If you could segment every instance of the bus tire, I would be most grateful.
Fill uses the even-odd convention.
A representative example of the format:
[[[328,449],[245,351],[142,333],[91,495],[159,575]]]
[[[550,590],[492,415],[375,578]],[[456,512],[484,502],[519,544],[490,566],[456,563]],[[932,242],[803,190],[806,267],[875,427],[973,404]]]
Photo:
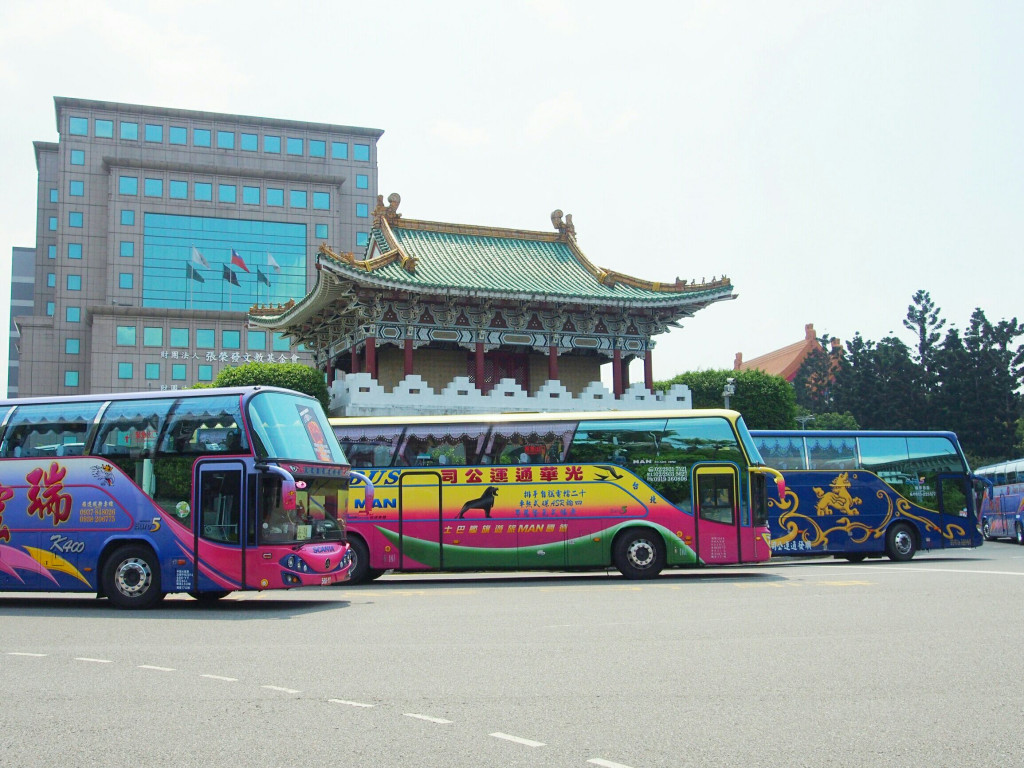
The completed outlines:
[[[633,528],[620,533],[613,545],[613,563],[623,576],[628,579],[647,579],[656,577],[665,566],[665,548],[661,536],[655,530],[647,528]]]
[[[366,582],[376,578],[369,566],[369,550],[367,545],[360,537],[350,536],[348,542],[350,551],[349,556],[352,563],[349,573],[349,580],[339,583],[352,585]]]
[[[164,597],[157,560],[153,552],[148,546],[137,544],[130,544],[121,547],[112,552],[105,561],[102,573],[102,584],[104,593],[115,607],[122,609],[144,609],[152,607]]]
[[[1015,526],[1015,540],[1018,545],[1024,545],[1024,527],[1022,527],[1022,523],[1018,521]]]
[[[982,532],[985,540],[990,541],[994,541],[996,537],[991,535],[991,529],[990,524],[987,518],[984,518],[982,524]]]
[[[886,535],[886,554],[892,561],[904,562],[912,559],[917,549],[916,539],[913,528],[905,523],[898,523],[890,527]]]

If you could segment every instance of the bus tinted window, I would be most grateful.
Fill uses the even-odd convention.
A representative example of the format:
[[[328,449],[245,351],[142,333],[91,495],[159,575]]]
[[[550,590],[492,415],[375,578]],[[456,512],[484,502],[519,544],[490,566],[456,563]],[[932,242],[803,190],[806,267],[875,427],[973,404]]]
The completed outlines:
[[[783,435],[773,436],[756,436],[755,441],[765,463],[769,466],[782,470],[806,469],[806,457],[803,438]]]
[[[325,462],[346,462],[345,456],[319,404],[314,399],[283,392],[266,391],[256,394],[249,402],[248,408],[253,434],[255,452],[258,458],[290,457],[294,460]],[[236,399],[234,407],[238,407]]]
[[[352,467],[381,467],[390,466],[403,431],[403,427],[382,425],[378,427],[356,427],[346,428],[338,435],[341,445]]]
[[[219,396],[209,398],[183,398],[177,401],[167,417],[167,422],[159,447],[159,453],[177,455],[196,455],[218,452],[233,453],[248,449],[241,423],[239,398],[235,396]]]
[[[483,456],[483,463],[504,464],[543,464],[560,463],[564,458],[567,446],[572,441],[576,423],[556,422],[521,422],[519,423],[495,424],[487,447]]]
[[[428,425],[407,427],[395,458],[395,466],[432,466],[477,463],[482,450],[487,430],[485,425],[475,424],[456,424],[452,425]]]
[[[852,437],[828,436],[819,438],[808,436],[806,439],[808,467],[813,470],[840,470],[857,468],[858,462],[856,450],[856,440]]]
[[[89,431],[102,403],[77,403],[73,402],[18,406],[9,422],[0,452],[3,457],[26,457],[82,455]]]

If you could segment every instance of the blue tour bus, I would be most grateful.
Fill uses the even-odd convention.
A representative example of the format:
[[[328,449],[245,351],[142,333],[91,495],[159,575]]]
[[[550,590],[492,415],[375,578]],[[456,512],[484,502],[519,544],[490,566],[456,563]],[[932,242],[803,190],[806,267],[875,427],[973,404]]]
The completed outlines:
[[[983,539],[978,523],[973,476],[954,432],[930,431],[838,431],[754,430],[750,431],[765,463],[783,472],[787,493],[781,502],[769,500],[769,522],[773,555],[831,555],[854,562],[883,554],[896,561],[910,560],[918,550],[981,546]]]
[[[988,541],[1000,538],[1012,538],[1019,544],[1024,544],[1024,459],[1016,459],[982,467],[974,473],[980,478],[992,484],[992,491],[980,500],[980,516],[983,535]]]

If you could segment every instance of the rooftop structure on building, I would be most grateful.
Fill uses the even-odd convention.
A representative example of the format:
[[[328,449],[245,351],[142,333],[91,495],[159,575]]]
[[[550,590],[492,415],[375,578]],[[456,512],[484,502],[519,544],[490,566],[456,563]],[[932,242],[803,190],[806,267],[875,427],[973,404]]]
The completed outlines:
[[[303,298],[317,279],[317,244],[329,242],[342,249],[363,249],[370,241],[370,216],[377,193],[377,143],[383,131],[371,128],[55,97],[58,142],[34,142],[38,174],[36,239],[32,279],[25,276],[12,286],[12,315],[18,334],[19,371],[9,390],[22,396],[178,388],[212,380],[221,368],[249,361],[312,363],[311,353],[280,333],[249,327],[247,309],[254,304],[282,304]],[[13,293],[33,284],[31,301]]]
[[[253,307],[250,311],[251,326],[281,333],[310,349],[333,383],[333,412],[352,415],[391,412],[397,407],[420,413],[485,410],[561,410],[576,407],[616,407],[626,398],[630,407],[663,401],[672,407],[690,407],[677,391],[666,400],[653,393],[653,339],[712,303],[735,298],[730,279],[652,281],[596,266],[580,249],[571,215],[553,211],[551,232],[406,219],[398,210],[401,198],[393,193],[386,202],[378,196],[367,248],[349,253],[322,244],[318,256],[316,285],[299,301]],[[644,383],[632,385],[627,378],[630,361],[643,359]],[[612,391],[602,388],[600,369],[604,363],[612,365]]]
[[[747,361],[743,360],[742,353],[737,352],[734,362],[734,370],[759,370],[769,374],[784,377],[789,383],[793,381],[802,365],[809,355],[815,351],[821,349],[813,324],[806,324],[804,339]],[[832,340],[833,346],[839,344],[839,340]]]

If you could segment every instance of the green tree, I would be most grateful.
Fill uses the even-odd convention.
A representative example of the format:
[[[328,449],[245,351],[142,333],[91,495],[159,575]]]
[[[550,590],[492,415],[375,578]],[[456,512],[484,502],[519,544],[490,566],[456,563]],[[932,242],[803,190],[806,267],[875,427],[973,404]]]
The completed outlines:
[[[913,360],[923,369],[920,380],[926,392],[930,394],[934,389],[938,376],[936,359],[939,351],[940,332],[947,322],[941,317],[940,311],[935,305],[927,291],[919,290],[912,297],[912,304],[908,306],[907,313],[903,321],[904,326],[915,333],[917,341]]]
[[[214,381],[214,386],[220,387],[264,385],[286,388],[313,396],[319,400],[325,411],[329,409],[329,395],[323,373],[315,368],[296,363],[258,363],[254,362],[222,369]]]
[[[684,384],[690,387],[694,408],[721,408],[724,404],[722,393],[729,378],[735,379],[735,393],[730,399],[730,407],[742,413],[749,429],[785,429],[795,427],[796,401],[794,389],[784,378],[755,370],[740,371],[726,370],[704,370],[680,374],[672,379],[654,384],[656,390],[665,391],[673,384]]]
[[[809,421],[806,425],[806,429],[811,430],[858,430],[860,427],[857,421],[851,413],[847,412],[842,413],[832,412],[821,413],[816,414],[813,421]]]

